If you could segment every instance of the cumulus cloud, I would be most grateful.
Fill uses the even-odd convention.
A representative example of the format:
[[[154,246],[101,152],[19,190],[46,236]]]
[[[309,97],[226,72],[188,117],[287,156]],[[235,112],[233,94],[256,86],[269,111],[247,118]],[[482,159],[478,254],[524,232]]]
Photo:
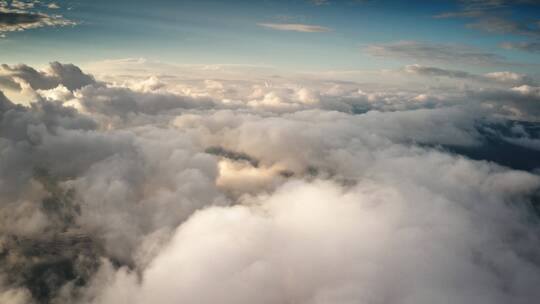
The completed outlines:
[[[365,181],[345,191],[341,186],[326,182],[307,183],[297,182],[286,184],[271,197],[260,199],[254,207],[213,208],[197,214],[177,230],[171,242],[145,271],[140,286],[135,275],[122,269],[113,275],[112,281],[97,298],[96,303],[114,303],[118,301],[172,303],[187,301],[238,303],[278,303],[287,302],[310,303],[332,302],[353,303],[359,301],[392,302],[397,299],[405,303],[428,303],[446,298],[448,303],[465,302],[473,298],[480,303],[532,302],[538,295],[534,283],[540,278],[528,272],[531,266],[527,260],[516,257],[508,260],[504,251],[514,246],[496,237],[496,233],[506,234],[513,230],[527,231],[526,227],[517,225],[501,231],[498,221],[505,215],[507,220],[518,216],[494,201],[490,202],[491,211],[481,208],[468,213],[466,203],[442,197],[428,191],[414,188],[400,189],[390,184],[375,184]],[[496,184],[502,186],[512,177],[500,176]],[[503,279],[508,276],[516,278],[509,282]],[[514,284],[522,280],[528,283],[521,285]]]
[[[523,84],[522,86],[514,87],[508,90],[498,89],[485,89],[469,92],[469,94],[472,98],[476,98],[483,100],[491,106],[499,110],[500,113],[522,118],[523,119],[537,120],[537,118],[540,113],[540,107],[537,106],[540,102],[540,88]]]
[[[45,70],[39,71],[29,66],[23,64],[11,66],[4,64],[0,65],[0,79],[9,87],[16,87],[21,88],[26,85],[35,90],[39,89],[44,90],[52,89],[61,84],[71,90],[78,89],[86,85],[95,84],[93,76],[83,73],[80,68],[72,64],[62,64],[58,62],[52,62]]]
[[[303,24],[291,23],[258,23],[259,26],[275,30],[285,31],[306,32],[310,33],[323,32],[329,32],[333,30],[325,26],[314,25]]]
[[[405,72],[433,76],[494,81],[495,87],[444,88],[368,89],[360,84],[268,76],[241,80],[222,77],[217,69],[206,69],[206,79],[151,76],[102,82],[72,65],[54,63],[44,72],[25,66],[2,66],[3,84],[13,90],[33,89],[32,101],[23,107],[0,93],[0,300],[10,304],[35,302],[101,304],[125,302],[134,303],[222,302],[227,303],[351,303],[366,302],[389,303],[475,302],[482,303],[531,303],[537,298],[540,276],[538,227],[535,223],[540,178],[534,169],[523,171],[493,160],[481,152],[488,148],[502,149],[504,143],[537,153],[538,87],[531,84],[507,84],[521,81],[518,74],[504,72],[481,75],[423,66],[407,66]],[[456,148],[479,152],[477,161]]]

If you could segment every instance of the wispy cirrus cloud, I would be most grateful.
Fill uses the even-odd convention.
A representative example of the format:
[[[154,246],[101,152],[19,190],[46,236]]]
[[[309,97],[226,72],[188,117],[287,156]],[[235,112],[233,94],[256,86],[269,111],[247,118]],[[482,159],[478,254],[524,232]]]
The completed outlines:
[[[59,5],[53,2],[54,3],[49,3],[47,6],[47,8],[52,9],[59,9],[60,7]]]
[[[259,26],[275,30],[285,31],[306,32],[310,33],[325,32],[330,32],[333,30],[327,27],[316,25],[303,24],[297,23],[258,23]]]
[[[516,85],[535,84],[534,80],[527,75],[508,71],[501,71],[488,73],[480,75],[471,73],[465,71],[449,69],[445,69],[436,67],[414,64],[405,66],[403,70],[407,73],[414,74],[421,76],[432,77],[443,77],[455,79],[475,80],[477,81]]]
[[[540,38],[540,21],[536,20],[516,19],[511,16],[512,9],[517,5],[538,5],[540,2],[533,0],[512,1],[506,0],[463,0],[459,2],[459,11],[446,12],[433,16],[438,19],[451,18],[464,18],[473,20],[467,24],[468,28],[479,30],[490,33],[501,34],[510,34],[524,36],[535,39]],[[511,44],[506,43],[500,46],[507,49],[519,49],[523,51],[536,52],[534,46],[539,42],[528,42],[521,44]]]
[[[536,5],[540,3],[536,0],[458,0],[459,7],[461,12],[487,12],[502,9],[509,8],[516,5]]]
[[[503,48],[506,49],[512,49],[517,50],[534,53],[540,53],[540,42],[538,41],[530,41],[526,42],[505,42],[499,45]]]
[[[403,59],[412,59],[424,62],[452,63],[463,64],[488,65],[512,65],[504,57],[497,54],[482,51],[470,46],[461,44],[442,44],[413,41],[397,41],[397,42],[374,44],[367,45],[363,50],[367,54],[378,57],[385,57]]]
[[[318,6],[327,5],[331,3],[327,0],[310,0],[309,3],[314,4],[312,5]]]
[[[519,22],[505,18],[497,16],[483,16],[475,22],[468,25],[468,27],[481,30],[488,32],[495,33],[500,33],[504,34],[508,33],[512,34],[529,36],[534,37],[540,37],[540,27],[536,24],[529,24],[525,22]]]

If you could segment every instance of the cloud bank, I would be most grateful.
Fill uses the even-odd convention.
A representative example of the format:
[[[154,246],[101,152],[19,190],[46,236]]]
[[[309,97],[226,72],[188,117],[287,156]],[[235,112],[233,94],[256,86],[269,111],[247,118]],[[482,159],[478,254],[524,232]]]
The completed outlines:
[[[362,303],[532,303],[539,297],[540,267],[539,211],[540,165],[532,156],[526,168],[514,160],[537,154],[540,89],[532,83],[522,84],[529,76],[500,71],[480,75],[413,64],[397,72],[409,78],[440,76],[446,79],[474,79],[491,87],[411,87],[375,89],[356,83],[269,75],[254,79],[227,78],[216,69],[207,69],[203,77],[122,76],[105,82],[70,64],[53,63],[44,72],[25,65],[2,66],[0,89],[25,100],[17,101],[0,93],[0,300],[4,303],[80,303],[89,304],[128,303]],[[511,150],[512,159],[492,158],[493,148],[499,156]]]

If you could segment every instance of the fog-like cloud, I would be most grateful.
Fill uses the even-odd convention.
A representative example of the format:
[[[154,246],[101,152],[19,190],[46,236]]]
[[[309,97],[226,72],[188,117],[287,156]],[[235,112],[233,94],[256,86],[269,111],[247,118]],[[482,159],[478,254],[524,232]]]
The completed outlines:
[[[309,33],[324,32],[329,32],[333,30],[324,26],[304,24],[292,23],[258,23],[258,25],[266,28],[283,31],[307,32]]]
[[[538,152],[539,89],[536,85],[521,83],[530,76],[507,72],[494,72],[481,75],[412,64],[394,73],[426,82],[426,77],[475,80],[467,87],[413,85],[372,87],[353,82],[261,75],[248,79],[217,69],[204,69],[205,78],[153,75],[111,76],[106,82],[72,65],[53,63],[44,72],[25,65],[2,67],[0,89],[16,93],[31,91],[20,104],[0,93],[0,300],[9,304],[22,303],[205,303],[328,303],[434,303],[532,303],[539,295],[540,272],[537,204],[540,182],[535,166],[525,171],[490,156],[490,150],[522,149],[515,159]]]

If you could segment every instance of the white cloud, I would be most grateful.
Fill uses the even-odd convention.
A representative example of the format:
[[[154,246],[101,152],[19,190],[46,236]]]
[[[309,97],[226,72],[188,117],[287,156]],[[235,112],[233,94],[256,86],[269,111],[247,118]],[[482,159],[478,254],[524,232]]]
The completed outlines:
[[[56,3],[52,2],[52,3],[47,4],[47,8],[52,9],[58,9],[61,7]]]
[[[466,302],[473,298],[479,303],[532,302],[538,295],[533,283],[540,281],[540,276],[529,271],[530,263],[516,256],[509,260],[500,246],[508,250],[513,245],[502,240],[502,236],[512,230],[527,231],[524,226],[501,227],[498,222],[505,216],[507,221],[517,216],[494,201],[488,205],[476,207],[474,212],[467,212],[470,205],[457,198],[451,199],[410,184],[401,189],[395,185],[365,181],[349,189],[327,182],[293,182],[285,185],[268,198],[263,198],[252,207],[212,208],[199,212],[177,230],[170,243],[143,273],[140,285],[136,276],[123,269],[117,272],[95,301],[102,304],[122,302],[141,303],[215,302],[230,303],[281,303],[285,302],[308,303],[355,303],[360,300],[383,302],[399,298],[402,303],[428,303],[445,298],[447,303]],[[511,179],[518,178],[531,185],[539,181],[533,177],[501,175],[488,187],[473,183],[462,190],[471,191],[475,185],[485,189],[475,194],[490,196],[497,192],[496,187],[513,187]],[[502,278],[509,276],[516,279],[509,281]],[[504,283],[507,289],[498,288]],[[410,164],[413,169],[419,164]],[[476,178],[488,177],[481,174]]]
[[[266,75],[260,70],[246,79],[244,73],[223,65],[218,68],[184,67],[181,74],[165,73],[110,76],[108,81],[98,80],[73,65],[54,63],[43,72],[24,65],[2,67],[1,87],[32,91],[28,106],[17,105],[0,93],[0,271],[7,276],[0,283],[0,299],[43,302],[101,304],[125,302],[138,303],[216,302],[231,303],[337,303],[377,302],[430,303],[443,299],[450,303],[530,303],[539,296],[540,267],[534,257],[539,254],[538,229],[529,219],[536,216],[528,210],[540,186],[539,175],[502,166],[485,159],[479,162],[452,152],[451,147],[483,151],[495,140],[529,149],[536,149],[537,134],[526,128],[533,122],[517,122],[500,118],[513,110],[512,119],[538,119],[538,87],[518,83],[524,75],[502,72],[481,75],[418,65],[405,67],[406,78],[437,76],[491,82],[492,87],[450,87],[427,87],[424,80],[394,86],[386,83],[379,86],[312,77]],[[46,273],[32,272],[42,264],[51,265]],[[65,269],[87,284],[76,285]],[[150,61],[130,60],[128,64],[153,65]],[[35,273],[33,282],[24,280],[25,273]],[[511,132],[504,133],[506,124],[514,124]],[[155,70],[164,71],[167,67],[164,63]]]
[[[325,26],[313,25],[304,24],[290,23],[259,23],[258,25],[266,28],[283,31],[287,31],[306,32],[310,33],[321,32],[329,32],[333,30]]]

